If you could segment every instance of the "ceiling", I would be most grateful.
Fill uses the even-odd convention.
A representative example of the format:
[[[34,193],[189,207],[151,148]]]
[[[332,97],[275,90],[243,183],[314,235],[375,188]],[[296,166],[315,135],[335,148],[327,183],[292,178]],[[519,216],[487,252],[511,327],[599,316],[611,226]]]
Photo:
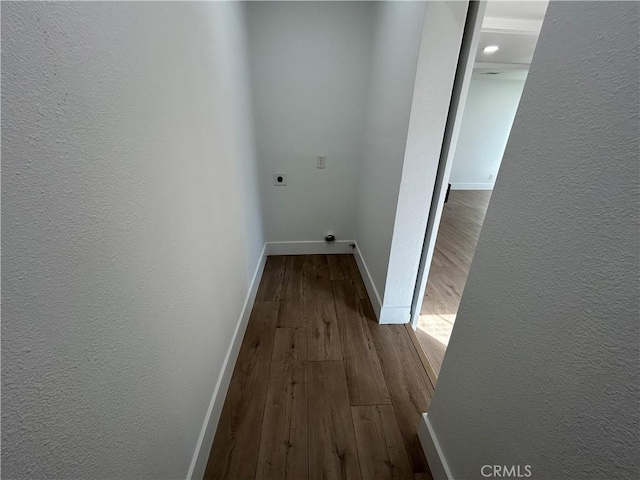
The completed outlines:
[[[546,12],[548,0],[507,1],[489,0],[485,12],[485,17],[493,17],[542,21]]]
[[[526,77],[526,73],[531,62],[548,3],[548,0],[534,0],[512,1],[488,0],[476,58],[475,69],[477,73],[496,72],[505,79],[510,78]],[[483,49],[490,45],[497,45],[500,49],[492,54],[483,53]],[[513,72],[520,69],[520,73]]]

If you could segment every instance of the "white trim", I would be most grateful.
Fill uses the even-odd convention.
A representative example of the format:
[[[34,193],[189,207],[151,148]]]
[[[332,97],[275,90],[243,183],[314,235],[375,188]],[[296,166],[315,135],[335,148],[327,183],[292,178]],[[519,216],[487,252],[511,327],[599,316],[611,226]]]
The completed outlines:
[[[376,316],[379,322],[380,321],[382,301],[363,256],[358,247],[357,242],[353,242],[356,243],[356,247],[353,253],[366,289],[374,310]]]
[[[380,312],[379,321],[380,324],[405,324],[410,322],[411,312],[411,306],[389,307],[383,305]]]
[[[535,20],[508,18],[490,17],[484,17],[482,24],[481,31],[489,33],[501,33],[527,35],[539,35],[544,20]]]
[[[332,243],[328,243],[324,241],[301,241],[269,242],[266,243],[266,255],[305,255],[314,254],[349,254],[353,253],[353,249],[350,245],[356,243],[351,240],[339,240]]]
[[[435,433],[428,418],[428,414],[424,413],[418,427],[418,435],[433,478],[435,480],[452,480],[453,476],[448,465]]]
[[[473,68],[474,72],[480,70],[497,70],[501,71],[512,70],[527,70],[530,68],[530,64],[526,63],[519,63],[497,62],[484,62],[478,61],[473,64]]]
[[[240,316],[233,335],[207,411],[187,475],[187,480],[203,478],[212,445],[237,358],[255,299],[266,261],[266,243],[262,250],[259,261],[253,276]]]
[[[493,190],[495,184],[491,183],[451,183],[451,190]]]

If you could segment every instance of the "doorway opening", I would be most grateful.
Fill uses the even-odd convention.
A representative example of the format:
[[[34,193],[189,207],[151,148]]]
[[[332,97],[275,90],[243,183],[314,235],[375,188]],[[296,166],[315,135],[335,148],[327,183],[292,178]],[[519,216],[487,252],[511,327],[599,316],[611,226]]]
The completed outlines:
[[[484,4],[478,3],[468,19],[440,163],[414,296],[411,324],[415,342],[431,381],[435,387],[451,336],[473,258],[507,142],[519,103],[548,2],[534,1],[509,2],[490,0]]]

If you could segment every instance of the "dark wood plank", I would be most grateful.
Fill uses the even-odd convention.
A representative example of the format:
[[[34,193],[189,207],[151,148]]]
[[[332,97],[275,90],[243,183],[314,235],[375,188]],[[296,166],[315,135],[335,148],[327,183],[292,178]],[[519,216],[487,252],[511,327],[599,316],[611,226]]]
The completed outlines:
[[[342,360],[342,351],[329,272],[329,267],[325,265],[305,265],[306,283],[304,302],[304,312],[307,320],[309,361],[329,360]]]
[[[371,335],[364,318],[361,305],[351,280],[336,280],[332,282],[337,316],[350,399],[352,405],[362,405],[387,404],[391,401]]]
[[[343,365],[341,361],[327,361],[325,362],[309,362],[308,367],[309,440],[309,479],[314,480],[336,479],[349,480],[355,480],[360,479],[360,469],[347,388],[346,379]]]
[[[331,280],[339,280],[349,278],[345,274],[344,268],[341,259],[342,255],[327,255],[327,259],[329,266],[330,276]]]
[[[427,412],[433,392],[426,372],[404,325],[379,325],[376,320],[371,306],[368,300],[362,300],[363,310],[366,316],[368,326],[375,344],[395,411],[405,447],[409,457],[413,471],[417,473],[428,471],[428,467],[418,435],[417,429],[422,413]]]
[[[256,297],[256,301],[281,301],[282,287],[284,273],[285,261],[286,257],[282,256],[269,256],[266,261],[262,277]]]
[[[306,255],[305,257],[305,261],[307,264],[314,265],[322,265],[326,266],[328,265],[327,256],[322,254],[313,254],[311,255]]]
[[[420,414],[427,409],[432,389],[425,374],[418,375],[419,358],[405,326],[379,326],[375,320],[370,304],[357,288],[358,271],[353,256],[308,255],[289,257],[269,257],[259,292],[262,298],[280,298],[274,302],[256,302],[239,355],[204,478],[262,479],[283,478],[297,479],[316,478],[410,478],[412,465],[417,479],[430,478],[426,464],[422,464],[416,430]],[[338,267],[344,278],[331,281],[330,263]],[[315,337],[312,332],[315,324],[330,330]],[[293,324],[299,328],[276,328],[281,315],[285,324]],[[338,346],[342,352],[343,361],[339,361]],[[335,356],[336,360],[320,360]]]
[[[278,327],[290,327],[295,328],[302,327],[306,327],[306,320],[304,312],[305,278],[305,257],[301,255],[295,256],[287,256],[284,272],[282,298],[278,318]]]
[[[360,299],[369,299],[368,294],[354,255],[348,255],[347,258],[348,270],[350,274],[349,278],[353,281],[358,295]]]
[[[361,468],[362,477],[368,479],[385,480],[389,479],[398,480],[414,480],[413,473],[406,453],[392,405],[373,405],[371,406],[352,406],[352,413]]]
[[[342,254],[337,256],[339,265],[343,272],[345,279],[352,279],[353,281],[352,274],[353,274],[349,260],[350,258],[354,258],[352,254]]]
[[[256,479],[283,479],[302,480],[308,478],[308,421],[307,398],[307,334],[305,329],[279,328],[276,331],[270,376],[259,451]]]
[[[357,265],[353,254],[336,254],[334,255],[327,255],[327,260],[330,267],[331,280],[349,279],[353,280],[354,284],[362,281]]]
[[[274,302],[256,302],[253,308],[224,404],[205,474],[204,479],[254,478],[259,446],[259,434],[261,428],[275,335],[278,303]]]

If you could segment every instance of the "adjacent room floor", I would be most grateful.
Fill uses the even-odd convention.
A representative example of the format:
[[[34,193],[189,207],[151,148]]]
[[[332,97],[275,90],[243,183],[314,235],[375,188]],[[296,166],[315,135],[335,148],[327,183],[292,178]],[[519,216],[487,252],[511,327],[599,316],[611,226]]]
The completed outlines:
[[[417,427],[422,413],[428,410],[433,390],[406,325],[378,325],[353,255],[311,255],[307,256],[272,256],[268,259],[228,392],[205,474],[205,479],[413,479],[431,479],[417,434]]]
[[[432,262],[428,277],[426,292],[423,301],[417,329],[415,333],[423,352],[422,358],[433,385],[437,381],[458,309],[491,195],[492,191],[459,190],[450,192],[449,199],[444,207]]]

